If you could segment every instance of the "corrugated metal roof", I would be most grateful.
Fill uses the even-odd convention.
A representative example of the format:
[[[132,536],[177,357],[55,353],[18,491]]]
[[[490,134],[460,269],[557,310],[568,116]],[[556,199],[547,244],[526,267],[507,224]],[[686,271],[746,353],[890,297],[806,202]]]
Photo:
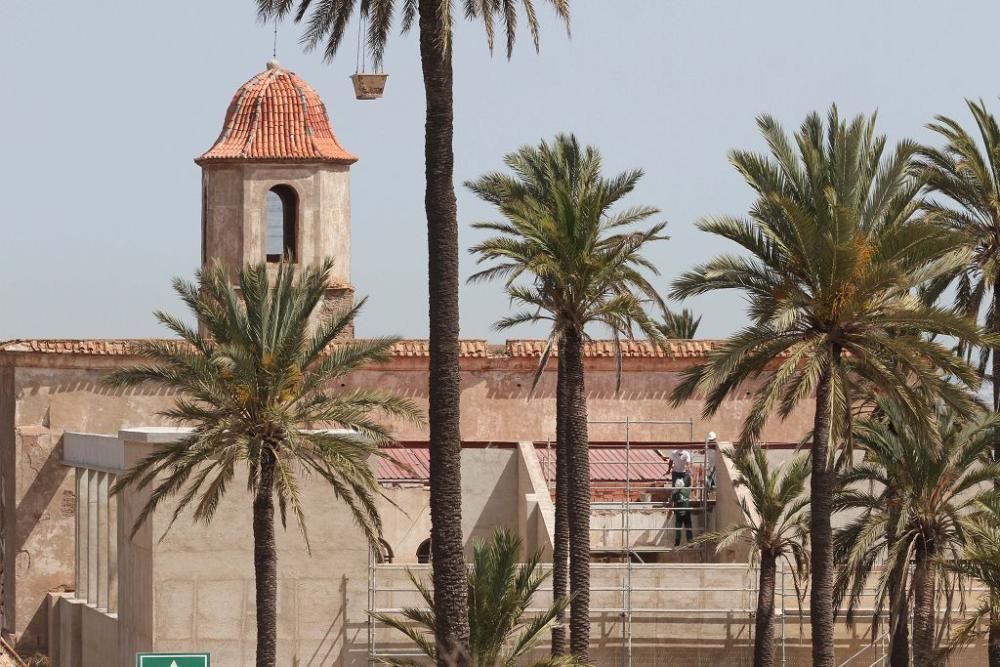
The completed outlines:
[[[429,480],[429,449],[425,447],[391,447],[382,450],[389,458],[380,458],[377,465],[377,475],[380,482],[397,482],[404,481],[417,482]]]
[[[590,478],[592,482],[624,482],[627,478],[634,482],[657,482],[669,478],[669,463],[653,449],[643,448],[632,448],[627,451],[625,446],[611,446],[591,447],[589,451],[590,465]],[[536,451],[546,479],[554,480],[556,475],[556,452],[554,448],[537,448]]]
[[[627,453],[625,445],[604,444],[590,448],[591,482],[624,482],[627,478],[634,482],[659,482],[669,478],[669,463],[652,447],[631,447]],[[380,459],[377,468],[379,482],[421,482],[429,479],[429,448],[420,444],[387,448],[383,450],[389,459]],[[554,447],[537,446],[536,453],[546,478],[554,481],[556,474],[555,460],[556,455]]]

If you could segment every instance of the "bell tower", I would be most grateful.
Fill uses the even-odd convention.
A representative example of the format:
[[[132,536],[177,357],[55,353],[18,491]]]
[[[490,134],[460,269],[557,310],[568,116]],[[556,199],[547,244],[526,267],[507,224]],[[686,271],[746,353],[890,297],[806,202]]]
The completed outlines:
[[[202,168],[202,266],[219,261],[234,274],[245,264],[265,261],[276,266],[283,256],[299,264],[317,264],[331,257],[334,263],[327,294],[317,316],[353,306],[354,292],[350,279],[350,216],[349,169],[358,159],[342,147],[333,132],[326,109],[318,94],[307,83],[272,60],[263,71],[238,88],[227,111],[224,126],[214,145],[194,161]]]

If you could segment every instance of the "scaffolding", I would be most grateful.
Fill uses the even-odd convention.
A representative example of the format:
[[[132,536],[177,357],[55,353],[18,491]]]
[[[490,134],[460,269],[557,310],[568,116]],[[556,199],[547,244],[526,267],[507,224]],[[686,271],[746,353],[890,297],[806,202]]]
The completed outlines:
[[[617,500],[592,502],[593,510],[620,512],[619,525],[591,528],[600,535],[616,532],[621,544],[597,544],[593,553],[620,555],[621,561],[593,566],[591,623],[616,626],[614,633],[595,633],[595,652],[607,657],[614,651],[613,663],[633,667],[638,652],[640,666],[658,663],[657,652],[679,641],[676,635],[664,640],[659,629],[673,625],[682,626],[690,617],[698,617],[703,628],[718,625],[739,636],[737,654],[729,654],[729,664],[750,666],[760,571],[748,563],[710,563],[711,547],[682,548],[681,552],[699,554],[702,563],[650,562],[652,556],[677,555],[670,541],[655,540],[656,544],[637,545],[632,534],[639,531],[672,536],[679,528],[635,526],[630,515],[634,511],[662,510],[665,515],[672,509],[668,500],[655,500],[645,494],[668,493],[665,480],[656,484],[633,479],[636,450],[685,448],[692,452],[693,483],[691,512],[699,511],[698,532],[709,529],[714,499],[713,467],[719,462],[715,440],[693,441],[693,420],[634,420],[628,417],[621,420],[594,420],[591,425],[623,428],[624,439],[613,444],[593,442],[592,451],[606,446],[624,450],[624,480],[594,485],[596,489],[620,494]],[[780,643],[780,665],[802,664],[809,654],[809,611],[792,583],[791,571],[782,563],[776,595],[776,638]],[[406,607],[422,607],[416,588],[404,575],[407,570],[415,572],[430,587],[430,565],[377,564],[374,552],[369,557],[368,610],[396,616]],[[888,655],[887,619],[882,615],[877,636],[866,630],[838,636],[838,667],[885,667]],[[368,616],[368,656],[370,664],[423,656],[399,638],[380,638],[381,624]],[[636,427],[687,427],[688,441],[633,441]],[[544,612],[552,594],[552,587],[542,587],[527,614]],[[551,442],[535,451],[544,462],[551,494],[553,481],[547,473],[552,469]],[[874,612],[870,603],[855,610],[860,628],[865,628]],[[706,650],[706,657],[696,657],[693,663],[707,666],[717,664]],[[875,586],[864,586],[863,597],[874,597]],[[966,594],[982,593],[983,589],[967,588]],[[643,628],[658,628],[646,635]],[[654,657],[643,659],[644,651]]]
[[[621,604],[596,606],[592,610],[593,615],[620,619],[622,627],[622,642],[626,667],[632,667],[634,615],[687,613],[721,613],[750,618],[750,604],[694,609],[672,609],[667,605],[633,605],[634,595],[663,599],[696,593],[748,594],[749,589],[745,580],[739,587],[719,588],[635,585],[635,568],[646,566],[673,552],[697,553],[702,563],[709,561],[710,545],[675,547],[668,538],[676,535],[679,540],[683,528],[669,525],[675,511],[671,499],[673,488],[669,479],[634,478],[635,467],[650,460],[635,462],[635,451],[656,451],[660,467],[668,461],[668,449],[685,449],[691,454],[689,469],[690,510],[693,532],[700,534],[708,529],[714,497],[717,444],[713,437],[695,442],[693,419],[640,420],[627,416],[622,419],[588,421],[588,425],[602,429],[609,427],[621,429],[621,437],[607,443],[593,437],[589,448],[593,452],[607,449],[624,450],[624,461],[611,464],[624,466],[621,479],[592,483],[592,493],[606,499],[591,501],[591,510],[618,516],[615,526],[591,526],[593,554],[601,558],[619,557],[615,570],[621,570],[619,584],[591,587],[592,594],[616,593]],[[386,585],[380,581],[378,573],[398,570],[401,566],[377,564],[373,552],[369,562],[368,609],[382,613],[399,615],[403,608],[392,602],[384,605],[382,599],[414,592],[412,586]],[[370,661],[416,657],[411,653],[392,651],[379,646],[377,639],[377,622],[368,617],[368,652]],[[635,429],[682,427],[687,438],[634,441]],[[550,494],[554,492],[553,442],[549,441],[539,452]],[[633,526],[632,512],[662,514],[659,526]],[[669,565],[673,570],[696,569],[699,565],[674,562]],[[648,538],[643,545],[633,535],[642,532]],[[617,535],[619,543],[609,544],[608,535]]]
[[[697,518],[694,532],[703,533],[708,529],[714,491],[714,470],[718,443],[708,438],[700,442],[694,441],[694,424],[692,419],[637,420],[626,417],[620,420],[590,420],[587,425],[620,427],[623,431],[623,441],[607,444],[598,442],[590,445],[591,452],[607,448],[624,449],[624,468],[622,480],[608,483],[592,482],[591,490],[592,496],[620,496],[618,500],[591,500],[591,511],[620,512],[619,527],[591,527],[591,533],[619,532],[621,545],[608,545],[606,539],[599,539],[592,552],[620,556],[623,562],[647,562],[647,558],[677,550],[664,538],[673,536],[678,543],[682,536],[682,528],[666,525],[658,528],[646,526],[632,526],[631,516],[633,511],[662,510],[665,521],[676,516],[672,502],[673,484],[667,479],[633,481],[633,450],[655,450],[664,464],[668,459],[663,449],[685,449],[691,454],[688,471],[689,479],[687,484],[691,503],[690,511],[692,518]],[[639,427],[665,427],[669,426],[687,426],[688,438],[682,441],[633,442],[633,429]],[[658,534],[658,539],[648,540],[651,544],[639,545],[632,535],[637,532]],[[708,546],[701,548],[703,561],[708,561]],[[549,480],[550,494],[554,488],[554,480]],[[690,543],[683,549],[691,550]]]
[[[625,566],[622,596],[623,628],[626,660],[625,667],[632,667],[633,615],[644,611],[633,607],[633,592],[642,592],[632,584],[634,563],[644,563],[650,558],[676,550],[664,537],[675,536],[674,545],[680,544],[683,535],[679,520],[675,520],[675,528],[670,528],[669,523],[658,528],[638,527],[643,533],[660,533],[653,545],[638,545],[633,538],[632,509],[663,511],[667,523],[677,510],[672,508],[672,484],[667,488],[666,479],[637,485],[632,483],[632,447],[658,448],[658,443],[653,445],[632,443],[632,429],[636,427],[653,427],[686,426],[688,431],[687,445],[695,444],[693,419],[637,420],[627,416],[620,420],[590,420],[587,425],[619,427],[623,429],[625,461],[623,497],[620,501],[591,501],[591,510],[621,511],[620,527],[621,543],[619,548],[608,546],[606,539],[599,539],[605,544],[591,552],[619,553]],[[709,514],[709,453],[710,441],[707,437],[700,448],[693,448],[688,473],[692,479],[687,485],[699,510],[696,515],[694,507],[689,510],[691,518],[698,517],[697,529],[701,534],[707,530]],[[591,526],[592,540],[595,532],[605,532],[613,528]],[[708,561],[708,545],[701,548],[703,561]],[[663,492],[664,499],[654,500],[655,492]],[[639,500],[633,500],[633,494],[638,494]],[[700,466],[700,475],[694,477]]]
[[[747,629],[743,659],[732,664],[751,667],[752,632],[756,593],[756,576],[745,564],[710,564],[696,563],[636,564],[634,572],[651,575],[647,578],[654,582],[664,571],[674,576],[668,577],[676,585],[650,585],[632,582],[633,567],[625,563],[596,565],[592,568],[591,605],[591,624],[620,624],[622,630],[618,640],[608,634],[593,632],[594,640],[601,645],[593,651],[605,658],[615,657],[608,664],[633,666],[633,623],[676,624],[679,633],[686,632],[689,617],[725,617],[720,623]],[[431,589],[430,565],[379,564],[371,561],[369,585],[369,610],[380,614],[401,615],[406,607],[422,607],[417,590],[402,574],[408,571],[417,575]],[[395,635],[393,640],[380,639],[378,630],[386,628],[368,616],[368,661],[373,664],[426,657],[400,635]],[[551,585],[538,588],[535,602],[525,611],[528,615],[544,613],[548,608],[553,592]],[[719,604],[704,603],[700,606],[684,606],[668,602],[684,595],[696,595],[703,600],[716,600]],[[716,579],[719,573],[728,574],[728,581],[738,581],[737,585],[691,585],[693,580]],[[644,596],[651,603],[632,605],[631,593]],[[648,651],[658,650],[646,639],[643,648]],[[697,664],[715,665],[707,658]],[[549,650],[544,646],[539,648],[540,654]]]

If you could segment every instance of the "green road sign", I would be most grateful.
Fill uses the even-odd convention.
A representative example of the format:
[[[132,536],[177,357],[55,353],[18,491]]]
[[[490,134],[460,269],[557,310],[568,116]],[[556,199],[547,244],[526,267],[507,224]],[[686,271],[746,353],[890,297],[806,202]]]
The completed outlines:
[[[210,667],[210,655],[206,653],[140,653],[136,655],[136,667]]]

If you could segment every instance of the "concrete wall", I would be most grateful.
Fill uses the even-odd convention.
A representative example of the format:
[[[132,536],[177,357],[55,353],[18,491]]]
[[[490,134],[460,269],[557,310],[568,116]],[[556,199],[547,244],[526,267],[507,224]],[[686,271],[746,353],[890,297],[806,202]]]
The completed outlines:
[[[737,489],[734,483],[737,474],[731,461],[721,453],[732,449],[732,443],[720,443],[716,466],[717,476],[716,503],[714,515],[715,526],[716,530],[723,530],[733,525],[743,523],[743,514],[740,504],[740,499],[746,497],[748,491],[742,487]],[[744,563],[748,562],[750,554],[750,548],[748,544],[742,542],[731,546],[720,552],[716,552],[715,558],[724,562],[737,562]]]
[[[462,459],[462,528],[468,551],[474,542],[487,540],[495,528],[502,526],[516,532],[518,527],[519,466],[517,460],[518,450],[511,448],[497,449],[470,449],[463,452]]]
[[[121,500],[123,520],[120,524],[120,665],[139,650],[195,650],[211,652],[215,661],[223,665],[252,665],[255,647],[253,557],[250,500],[238,475],[210,526],[192,525],[187,514],[161,539],[173,511],[173,503],[166,503],[131,541],[127,531],[148,492],[131,490]],[[279,665],[293,664],[294,659],[313,666],[364,664],[367,660],[368,546],[363,534],[324,480],[303,474],[301,490],[309,531],[311,554],[295,525],[279,534]],[[463,454],[463,525],[468,545],[486,536],[496,524],[517,528],[516,503],[511,502],[519,487],[516,449],[471,449]],[[399,510],[386,502],[381,505],[391,546],[398,558],[415,560],[416,546],[429,535],[424,488],[389,490],[388,495],[402,506]],[[136,431],[123,433],[126,467],[171,435]]]
[[[552,556],[555,528],[555,506],[537,454],[535,444],[529,441],[518,442],[518,480],[517,503],[518,533],[524,541],[524,556],[540,551],[543,559],[551,560]]]
[[[238,473],[210,525],[192,524],[187,513],[164,535],[175,506],[167,502],[133,538],[120,544],[120,579],[118,664],[129,665],[136,651],[193,650],[211,652],[214,664],[239,666],[253,664],[255,648],[255,598],[250,498]],[[365,638],[358,639],[367,602],[368,546],[352,517],[322,479],[303,474],[301,492],[309,530],[311,554],[295,524],[278,531],[279,575],[278,604],[279,665],[293,665],[295,660],[315,667],[364,663]],[[126,436],[126,462],[135,461],[167,436],[144,437],[135,433]],[[147,492],[130,491],[122,500],[121,536],[147,497]]]
[[[48,595],[48,610],[50,634],[49,643],[50,647],[49,658],[51,667],[74,667],[130,665],[134,660],[120,662],[118,652],[118,634],[119,622],[116,614],[109,614],[86,604],[83,600],[74,599],[71,593],[56,593]]]

